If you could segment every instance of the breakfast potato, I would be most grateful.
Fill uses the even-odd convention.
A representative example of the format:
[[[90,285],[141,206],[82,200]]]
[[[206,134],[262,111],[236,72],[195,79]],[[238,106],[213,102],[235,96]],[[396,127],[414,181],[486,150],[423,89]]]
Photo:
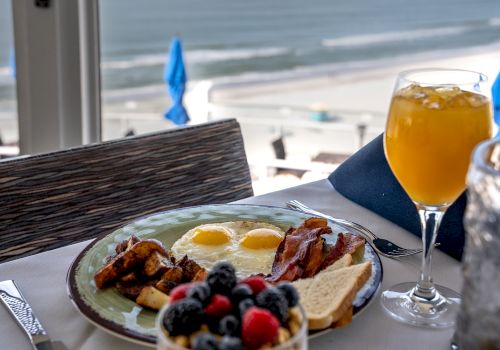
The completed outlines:
[[[117,255],[129,249],[136,243],[140,241],[141,240],[134,235],[132,235],[129,239],[125,240],[116,246],[115,250]]]
[[[171,280],[159,280],[155,285],[156,288],[164,293],[169,294],[178,284],[178,283],[170,281]]]
[[[147,257],[148,257],[154,252],[159,252],[167,256],[168,254],[161,242],[153,239],[149,239],[140,241],[134,244],[128,249],[114,257],[111,261],[98,270],[94,277],[97,288],[101,289],[111,282],[118,278],[118,277],[127,273],[134,269],[139,263],[143,263]]]
[[[182,268],[177,266],[175,266],[168,268],[165,272],[161,277],[161,280],[167,280],[172,282],[179,283],[184,279],[185,272]]]
[[[118,280],[115,284],[116,289],[124,296],[132,300],[136,300],[142,290],[145,286],[142,284],[134,284],[126,283],[119,281]]]
[[[160,252],[156,251],[146,259],[144,266],[144,274],[149,277],[153,277],[162,275],[170,269],[174,267],[173,263],[171,262],[170,258],[163,255]]]
[[[186,255],[184,255],[182,259],[177,263],[178,267],[182,270],[183,274],[183,279],[186,281],[192,281],[199,271],[204,270],[204,268],[202,267],[197,263],[193,260],[192,260]],[[164,279],[164,277],[161,278]]]
[[[194,282],[204,281],[206,278],[208,274],[208,271],[205,269],[200,269],[195,275],[192,279],[193,283]]]
[[[136,300],[136,303],[144,307],[155,310],[159,310],[162,306],[169,302],[169,296],[152,286],[145,286],[141,291],[139,295]]]

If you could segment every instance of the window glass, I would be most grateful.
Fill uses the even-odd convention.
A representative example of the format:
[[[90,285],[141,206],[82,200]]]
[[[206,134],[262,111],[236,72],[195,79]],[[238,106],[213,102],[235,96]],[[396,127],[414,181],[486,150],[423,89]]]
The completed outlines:
[[[176,35],[181,39],[188,80],[184,101],[193,123],[222,118],[237,118],[241,125],[246,145],[246,150],[257,188],[259,180],[279,176],[279,185],[289,185],[325,177],[343,160],[383,131],[388,107],[397,72],[410,68],[439,66],[479,70],[495,78],[500,62],[500,0],[423,0],[402,2],[398,0],[359,0],[345,1],[315,0],[307,2],[300,0],[275,1],[265,0],[242,1],[228,0],[149,0],[145,2],[130,0],[101,0],[103,131],[104,138],[120,137],[128,133],[138,133],[174,127],[163,115],[172,103],[163,76],[170,40]],[[277,184],[270,184],[269,189],[277,189]]]
[[[9,0],[0,0],[0,159],[18,154],[18,146],[17,110],[16,91],[15,66],[14,60],[15,58],[13,38],[11,1]]]

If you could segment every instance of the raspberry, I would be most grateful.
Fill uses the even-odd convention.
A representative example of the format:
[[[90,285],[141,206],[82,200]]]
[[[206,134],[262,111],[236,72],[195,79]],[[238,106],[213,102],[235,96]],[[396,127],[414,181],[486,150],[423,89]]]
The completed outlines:
[[[174,303],[174,302],[185,298],[187,294],[187,293],[192,286],[192,284],[188,283],[184,284],[182,284],[174,288],[171,292],[169,296],[170,296],[170,303]]]
[[[219,350],[244,350],[243,345],[241,339],[240,339],[236,337],[224,336],[221,340],[219,344]]]
[[[187,291],[186,296],[186,297],[195,299],[199,301],[204,305],[206,305],[210,300],[211,295],[209,286],[205,283],[199,283],[192,285],[192,287]]]
[[[246,348],[253,349],[257,349],[265,344],[272,343],[276,340],[280,326],[280,322],[278,320],[272,313],[267,310],[256,307],[251,307],[245,314],[242,321],[242,339]]]
[[[207,315],[211,317],[221,317],[231,312],[232,308],[232,305],[230,301],[226,296],[218,294],[214,294],[211,299],[210,303],[204,310]]]
[[[299,300],[299,296],[298,292],[294,286],[291,283],[287,282],[282,282],[277,285],[277,289],[281,292],[287,301],[289,307],[293,307],[297,305]]]
[[[281,292],[275,287],[271,287],[264,290],[256,296],[256,305],[260,307],[268,310],[272,312],[278,319],[281,323],[285,323],[288,316],[288,302]]]
[[[165,313],[162,321],[163,325],[168,332],[170,336],[184,335],[188,335],[199,329],[203,320],[203,311],[201,303],[197,300],[185,298],[169,306]]]
[[[193,341],[193,349],[196,350],[218,350],[217,341],[215,337],[215,336],[210,333],[206,332],[205,332],[196,336]]]
[[[239,284],[245,284],[249,286],[252,290],[255,295],[259,294],[261,291],[267,288],[267,286],[266,282],[263,277],[259,276],[252,276],[242,280]]]
[[[217,263],[213,268],[208,274],[206,278],[206,282],[210,288],[212,293],[216,293],[224,295],[229,295],[231,291],[235,286],[237,282],[237,280],[234,267],[230,264],[226,262]]]

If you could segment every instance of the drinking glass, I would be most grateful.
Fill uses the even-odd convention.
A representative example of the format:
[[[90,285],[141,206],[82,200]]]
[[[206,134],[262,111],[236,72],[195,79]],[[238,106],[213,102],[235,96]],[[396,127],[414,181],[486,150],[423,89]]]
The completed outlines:
[[[461,307],[458,318],[455,339],[459,349],[467,350],[500,349],[500,257],[500,138],[482,143],[475,149],[468,173],[468,200],[464,223],[467,232],[464,256],[462,266],[463,278]]]
[[[421,69],[399,73],[392,99],[384,137],[385,154],[391,169],[397,179],[416,206],[421,221],[423,248],[421,270],[417,283],[401,283],[382,293],[382,305],[391,317],[406,323],[432,328],[446,328],[454,325],[460,301],[460,295],[451,289],[434,284],[431,275],[431,261],[433,249],[441,220],[446,210],[466,188],[466,176],[472,151],[477,144],[486,139],[491,138],[493,126],[491,105],[486,76],[479,73],[461,70],[443,69]]]

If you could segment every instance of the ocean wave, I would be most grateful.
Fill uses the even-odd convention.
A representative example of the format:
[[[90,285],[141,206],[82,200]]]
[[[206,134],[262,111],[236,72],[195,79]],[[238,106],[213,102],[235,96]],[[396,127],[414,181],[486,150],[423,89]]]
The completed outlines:
[[[270,57],[282,55],[290,52],[290,49],[277,47],[270,47],[266,48],[244,49],[218,50],[201,50],[185,51],[185,59],[188,64],[202,64],[235,60],[240,60],[263,57]],[[117,70],[151,66],[164,65],[167,59],[167,53],[160,53],[156,54],[135,56],[127,60],[105,61],[101,63],[101,69],[113,69]]]
[[[165,64],[166,58],[166,54],[155,54],[151,55],[142,55],[136,56],[128,60],[105,61],[101,62],[101,69],[127,69],[131,68],[161,65]]]
[[[435,60],[440,60],[450,57],[458,57],[482,54],[489,52],[497,52],[500,48],[500,41],[496,41],[489,44],[451,49],[434,50],[417,53],[411,53],[371,60],[349,61],[315,65],[313,66],[302,66],[290,69],[269,72],[257,71],[249,71],[236,75],[224,76],[224,75],[207,78],[204,81],[210,81],[215,88],[228,87],[251,84],[323,77],[351,72],[356,72],[391,67],[395,65],[400,65],[404,66],[411,62],[425,62]],[[120,88],[112,90],[103,90],[103,96],[106,101],[119,100],[133,100],[151,97],[165,96],[168,99],[165,85],[161,84],[155,84],[130,88]],[[189,80],[188,85],[188,91],[202,80]],[[497,75],[497,70],[494,72],[483,72],[492,76]]]
[[[350,72],[357,72],[375,69],[382,69],[396,65],[407,66],[408,62],[416,63],[437,60],[442,60],[446,58],[474,56],[490,52],[497,52],[500,48],[500,40],[484,45],[474,46],[450,49],[433,50],[416,53],[409,53],[388,57],[383,57],[376,59],[369,60],[347,61],[309,66],[302,66],[280,71],[266,72],[255,71],[251,72],[246,72],[238,75],[214,77],[210,79],[215,86],[223,86],[242,85],[256,83],[302,79],[324,77],[331,75],[344,74]],[[497,72],[496,66],[494,72],[484,71],[489,76],[496,76]],[[493,67],[485,67],[485,70],[490,69]]]
[[[496,26],[500,26],[500,18],[493,18],[489,19],[488,23],[489,25],[494,27]]]
[[[423,29],[408,31],[403,31],[385,32],[373,34],[356,35],[322,40],[322,45],[328,47],[364,46],[382,43],[403,41],[410,40],[415,40],[439,36],[448,36],[461,34],[469,30],[469,28],[464,26],[459,26],[457,27],[448,27],[428,29]]]
[[[283,55],[292,51],[288,48],[274,47],[269,47],[267,48],[243,49],[221,50],[195,50],[186,52],[186,61],[189,63],[208,63],[233,60],[239,60],[263,57],[270,57]]]

